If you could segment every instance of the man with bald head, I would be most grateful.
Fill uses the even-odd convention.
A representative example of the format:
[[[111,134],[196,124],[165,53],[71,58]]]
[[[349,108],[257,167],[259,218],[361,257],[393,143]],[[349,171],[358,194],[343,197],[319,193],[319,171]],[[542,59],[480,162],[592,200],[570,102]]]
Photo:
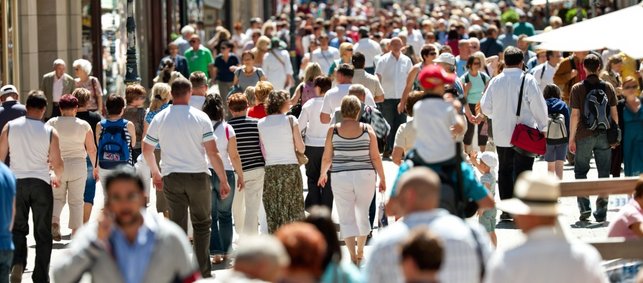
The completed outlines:
[[[488,237],[477,224],[468,224],[461,219],[450,214],[445,210],[439,208],[441,183],[438,175],[433,171],[425,167],[415,167],[402,175],[396,187],[391,193],[391,200],[395,205],[395,214],[404,219],[389,226],[381,232],[375,241],[372,254],[377,255],[368,260],[364,274],[367,278],[366,282],[405,282],[402,270],[396,265],[400,257],[400,245],[408,236],[411,230],[420,226],[424,226],[444,241],[444,261],[438,276],[440,282],[481,282],[481,274],[482,268],[491,254],[491,245]]]
[[[381,83],[384,93],[384,101],[378,107],[391,127],[391,132],[395,133],[401,124],[406,123],[406,114],[397,112],[397,107],[402,97],[406,83],[406,77],[413,66],[411,59],[400,52],[403,46],[401,38],[395,37],[390,41],[390,52],[381,57],[376,66],[375,72]],[[384,152],[384,158],[388,158],[393,148],[395,135],[389,135],[386,142],[386,146]]]

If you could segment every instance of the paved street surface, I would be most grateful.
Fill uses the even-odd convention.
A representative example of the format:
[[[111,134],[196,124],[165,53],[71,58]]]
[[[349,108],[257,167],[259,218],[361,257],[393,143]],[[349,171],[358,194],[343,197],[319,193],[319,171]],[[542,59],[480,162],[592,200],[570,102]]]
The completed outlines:
[[[591,224],[587,227],[580,227],[577,222],[579,214],[576,204],[576,199],[567,197],[560,200],[563,212],[561,219],[562,226],[570,232],[570,235],[586,240],[599,239],[606,237],[607,230],[606,225]],[[505,223],[501,223],[497,225],[498,248],[505,249],[520,243],[524,239],[520,231]],[[68,217],[68,210],[66,206],[61,217],[62,222],[61,227],[63,238],[62,242],[54,242],[51,262],[52,266],[56,265],[58,259],[65,257],[70,240],[71,230],[67,229]],[[35,243],[31,230],[28,240],[29,251],[27,269],[24,275],[24,282],[31,282],[31,272],[34,266],[35,250]],[[394,180],[397,172],[397,166],[389,161],[385,161],[384,164],[386,172],[387,184],[389,188]],[[92,215],[92,221],[95,220],[102,207],[104,200],[101,187],[98,187],[96,195],[95,204]],[[215,266],[215,276],[227,271],[225,269],[229,267],[229,262]],[[565,180],[574,179],[573,167],[566,166],[564,176]],[[546,163],[542,161],[537,161],[533,168],[538,171],[542,170],[546,172]],[[597,178],[597,172],[592,162],[592,169],[589,174],[588,179]],[[607,217],[608,221],[615,217],[616,211],[612,205]],[[152,192],[150,209],[155,210],[155,196]],[[613,195],[610,199],[626,198],[626,195]],[[369,258],[370,249],[367,245],[365,257]],[[377,231],[374,231],[374,238],[377,238]],[[343,260],[349,260],[346,255]],[[83,280],[83,282],[89,282],[89,280]],[[592,206],[594,200],[594,196],[592,199]],[[31,222],[29,226],[33,229]],[[378,203],[380,198],[378,193]],[[336,219],[336,212],[334,216]]]

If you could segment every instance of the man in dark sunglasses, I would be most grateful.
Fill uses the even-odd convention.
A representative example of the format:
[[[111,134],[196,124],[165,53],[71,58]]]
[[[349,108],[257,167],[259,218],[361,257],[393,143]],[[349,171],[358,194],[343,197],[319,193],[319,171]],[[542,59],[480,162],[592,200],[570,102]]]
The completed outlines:
[[[55,282],[77,282],[86,272],[91,274],[93,282],[194,282],[201,276],[191,255],[192,251],[186,236],[176,224],[145,211],[145,190],[142,180],[133,169],[123,167],[114,171],[103,180],[106,193],[105,208],[97,223],[90,224],[79,231],[71,244],[73,253],[60,259],[60,263],[54,271]],[[122,276],[116,280],[115,276]]]

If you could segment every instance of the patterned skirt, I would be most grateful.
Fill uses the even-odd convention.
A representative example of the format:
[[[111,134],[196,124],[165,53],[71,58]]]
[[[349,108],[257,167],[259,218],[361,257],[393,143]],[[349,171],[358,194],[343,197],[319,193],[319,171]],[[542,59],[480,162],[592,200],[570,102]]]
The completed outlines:
[[[288,223],[303,219],[304,214],[303,182],[299,164],[292,164],[290,165],[273,165],[265,167],[265,171],[263,197],[263,201],[266,213],[269,231],[270,233],[274,233],[280,226]]]

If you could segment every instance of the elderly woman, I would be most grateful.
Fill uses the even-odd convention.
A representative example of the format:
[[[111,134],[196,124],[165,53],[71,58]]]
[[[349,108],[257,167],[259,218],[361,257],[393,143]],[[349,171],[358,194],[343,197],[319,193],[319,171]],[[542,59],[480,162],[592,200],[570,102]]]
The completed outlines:
[[[281,225],[304,218],[303,181],[296,153],[304,153],[305,147],[296,117],[286,115],[290,108],[290,98],[288,93],[284,91],[271,91],[266,100],[266,108],[267,116],[258,122],[259,136],[264,149],[265,167],[263,201],[267,217],[269,232],[273,233]]]
[[[381,158],[378,151],[376,135],[371,126],[359,122],[361,104],[357,97],[350,95],[343,98],[341,106],[342,121],[328,130],[318,186],[324,187],[328,180],[327,172],[331,171],[331,186],[339,217],[341,238],[345,241],[352,260],[355,264],[359,265],[363,259],[363,252],[367,237],[371,230],[369,219],[369,209],[375,190],[377,178],[379,175],[379,191],[383,192],[386,188],[385,177]]]
[[[237,140],[233,127],[224,121],[224,107],[222,99],[220,95],[208,95],[202,109],[209,117],[212,121],[217,148],[221,156],[230,188],[235,188],[235,171],[237,175],[237,189],[241,190],[244,186],[244,178],[241,161],[237,148]],[[213,255],[212,264],[219,264],[223,262],[231,246],[233,233],[232,228],[232,205],[236,189],[231,190],[230,194],[226,197],[222,198],[220,192],[220,181],[216,174],[211,173],[212,185],[212,205],[211,212],[212,218],[210,244],[210,253]],[[214,169],[210,169],[212,173],[214,173]]]
[[[340,59],[333,62],[333,63],[328,71],[329,73],[329,77],[334,78],[334,73],[335,71],[339,66],[340,65],[344,63],[348,64],[352,64],[353,47],[352,43],[345,42],[340,45],[339,49],[340,55]]]
[[[249,108],[248,112],[248,116],[254,118],[259,119],[263,118],[267,116],[265,103],[266,99],[273,90],[273,87],[271,83],[266,81],[258,82],[255,88],[255,106]]]
[[[327,132],[330,124],[322,124],[319,118],[323,104],[325,94],[332,86],[332,82],[329,77],[319,76],[314,79],[313,87],[317,96],[309,100],[303,106],[298,121],[302,131],[306,131],[305,143],[306,147],[305,153],[309,160],[305,167],[308,185],[308,192],[305,202],[305,207],[307,210],[311,207],[317,205],[322,205],[327,207],[332,211],[333,197],[330,187],[330,183],[323,187],[317,186],[322,160]],[[313,63],[309,68],[313,66],[318,65],[317,63]]]
[[[234,72],[234,78],[233,85],[238,86],[240,91],[244,91],[251,86],[255,86],[258,82],[262,81],[266,81],[265,75],[262,69],[255,66],[255,54],[249,51],[244,51],[241,57],[242,62],[243,66],[239,67]]]
[[[78,59],[73,62],[73,66],[76,79],[76,88],[84,88],[88,90],[91,94],[86,106],[89,111],[98,112],[104,115],[103,99],[103,95],[101,85],[98,79],[94,76],[90,76],[92,68],[92,64],[88,60],[82,59]]]
[[[66,201],[69,203],[69,226],[73,235],[83,223],[83,198],[87,176],[86,171],[86,156],[90,158],[93,168],[93,174],[96,178],[98,173],[96,169],[96,147],[91,126],[85,121],[76,117],[78,109],[78,99],[70,94],[64,94],[60,100],[59,105],[61,116],[50,119],[47,124],[57,130],[60,136],[60,145],[61,155],[66,169],[61,177],[61,182],[60,187],[53,190],[54,200],[54,205],[52,221],[52,234],[55,241],[61,241],[60,224],[60,216]]]

